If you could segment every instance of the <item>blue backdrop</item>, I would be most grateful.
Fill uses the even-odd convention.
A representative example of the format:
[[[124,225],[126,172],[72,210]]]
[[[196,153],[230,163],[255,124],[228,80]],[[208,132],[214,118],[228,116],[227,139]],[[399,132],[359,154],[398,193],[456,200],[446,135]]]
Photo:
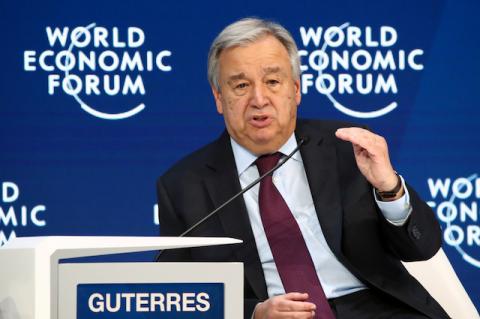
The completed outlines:
[[[223,129],[223,120],[216,112],[206,76],[206,58],[210,42],[224,26],[242,17],[257,16],[276,20],[289,29],[301,50],[303,97],[299,112],[302,117],[339,119],[368,125],[388,139],[394,166],[434,209],[444,229],[445,250],[476,306],[480,306],[480,232],[477,203],[480,193],[480,180],[477,176],[480,160],[477,92],[480,72],[479,1],[295,1],[248,1],[227,3],[223,1],[185,3],[181,1],[95,1],[67,2],[51,0],[33,2],[0,0],[1,47],[0,98],[0,241],[0,245],[15,236],[40,235],[158,235],[158,224],[155,218],[155,180],[179,158],[217,137]]]

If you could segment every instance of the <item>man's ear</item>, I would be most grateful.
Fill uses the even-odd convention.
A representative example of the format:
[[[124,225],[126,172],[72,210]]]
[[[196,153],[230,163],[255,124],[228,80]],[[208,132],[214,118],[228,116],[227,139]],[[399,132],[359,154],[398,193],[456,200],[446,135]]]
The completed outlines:
[[[221,92],[218,90],[213,86],[211,86],[212,92],[214,97],[217,110],[217,111],[219,114],[223,114],[223,106],[221,98]]]
[[[297,106],[300,104],[301,100],[301,86],[299,78],[297,81],[296,79],[294,83],[295,91],[295,99]]]

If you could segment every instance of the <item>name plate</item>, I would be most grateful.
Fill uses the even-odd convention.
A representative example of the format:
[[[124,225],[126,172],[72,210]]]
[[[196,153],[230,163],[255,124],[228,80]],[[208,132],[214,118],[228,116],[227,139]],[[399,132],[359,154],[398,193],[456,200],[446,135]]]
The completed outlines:
[[[195,318],[224,319],[224,283],[127,283],[125,284],[77,284],[77,319],[135,319],[139,318],[146,319],[164,319],[186,319]]]

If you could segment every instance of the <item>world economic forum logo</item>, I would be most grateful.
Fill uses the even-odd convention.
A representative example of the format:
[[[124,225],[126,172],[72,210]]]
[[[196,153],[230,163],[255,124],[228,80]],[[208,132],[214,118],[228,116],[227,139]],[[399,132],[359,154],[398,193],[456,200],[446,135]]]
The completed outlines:
[[[144,110],[146,105],[142,102],[131,105],[123,105],[115,100],[115,107],[122,110],[105,111],[102,97],[129,96],[143,96],[147,93],[142,75],[148,72],[170,72],[172,68],[168,61],[172,54],[170,50],[151,51],[141,49],[145,42],[145,33],[141,28],[132,26],[124,29],[113,27],[108,29],[92,23],[86,26],[68,27],[55,27],[47,26],[45,30],[49,48],[43,51],[29,50],[24,50],[24,70],[28,72],[34,72],[41,70],[48,73],[47,84],[49,95],[66,94],[72,97],[80,106],[87,113],[98,118],[109,120],[117,120],[129,118]],[[91,102],[96,100],[101,102]]]
[[[477,201],[480,197],[480,179],[477,174],[473,174],[467,177],[448,178],[428,178],[428,186],[432,200],[427,202],[434,210],[438,218],[443,225],[443,239],[446,244],[452,247],[461,255],[464,260],[473,266],[480,268],[480,256],[479,252],[480,242],[479,210]]]
[[[31,198],[23,198],[21,195],[21,190],[17,183],[10,181],[0,181],[0,247],[7,243],[9,241],[17,237],[18,232],[22,233],[27,229],[30,231],[37,227],[42,228],[47,225],[46,217],[47,209],[44,204],[31,205]]]
[[[398,31],[392,26],[382,26],[375,28],[370,26],[358,27],[347,22],[339,26],[321,27],[309,27],[301,26],[299,29],[302,46],[298,47],[302,63],[301,67],[302,73],[301,82],[302,94],[309,94],[312,90],[326,96],[337,110],[347,115],[358,118],[376,118],[388,114],[398,107],[397,96],[399,92],[398,77],[401,73],[423,70],[424,66],[421,61],[424,51],[419,48],[407,50],[398,48]],[[357,105],[358,101],[364,101],[362,105]]]

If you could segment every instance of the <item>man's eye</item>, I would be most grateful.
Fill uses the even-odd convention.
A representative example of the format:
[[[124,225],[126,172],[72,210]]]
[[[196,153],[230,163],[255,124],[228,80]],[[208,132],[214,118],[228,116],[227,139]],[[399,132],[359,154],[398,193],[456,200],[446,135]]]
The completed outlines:
[[[274,79],[269,79],[271,80],[267,80],[267,84],[271,86],[272,86],[276,85],[280,83],[278,80]]]
[[[235,88],[236,89],[243,89],[247,88],[248,84],[246,83],[240,83],[236,85]]]

